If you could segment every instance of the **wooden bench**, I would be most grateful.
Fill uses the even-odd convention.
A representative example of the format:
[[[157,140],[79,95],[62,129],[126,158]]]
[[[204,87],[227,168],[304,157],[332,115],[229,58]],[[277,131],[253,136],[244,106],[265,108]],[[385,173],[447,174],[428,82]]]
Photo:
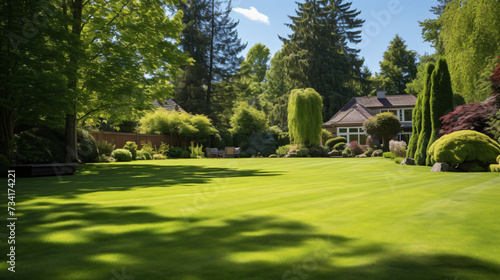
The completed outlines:
[[[30,177],[49,176],[72,175],[76,172],[77,163],[53,163],[51,164],[28,164],[14,165],[10,167],[10,170],[16,170],[16,177]]]

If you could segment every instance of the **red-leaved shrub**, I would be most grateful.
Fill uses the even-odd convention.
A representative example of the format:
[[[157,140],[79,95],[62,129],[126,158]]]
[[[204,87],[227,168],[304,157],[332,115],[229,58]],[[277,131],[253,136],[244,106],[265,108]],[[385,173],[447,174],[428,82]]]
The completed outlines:
[[[359,145],[358,141],[354,141],[350,142],[350,149],[351,149],[354,156],[359,155],[364,153],[363,148]]]

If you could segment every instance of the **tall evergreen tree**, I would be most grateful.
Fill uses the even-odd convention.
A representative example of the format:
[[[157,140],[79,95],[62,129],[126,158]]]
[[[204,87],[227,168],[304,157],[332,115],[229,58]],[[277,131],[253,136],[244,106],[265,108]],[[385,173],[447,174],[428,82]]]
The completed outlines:
[[[436,68],[431,75],[431,92],[430,107],[432,130],[427,149],[439,138],[439,132],[442,126],[439,118],[454,110],[453,109],[453,94],[450,75],[445,58],[442,57],[438,60]],[[427,156],[426,164],[430,166],[430,156]]]
[[[300,87],[305,88],[309,87],[313,88],[323,96],[324,109],[323,114],[324,119],[330,117],[353,95],[345,85],[352,77],[352,69],[357,59],[357,50],[351,48],[348,44],[355,44],[361,41],[361,28],[364,21],[357,18],[361,12],[351,8],[351,3],[343,0],[307,0],[302,3],[297,3],[298,7],[295,16],[288,16],[293,23],[287,25],[293,32],[286,38],[280,37],[285,44],[286,62],[290,77],[298,83]]]
[[[176,92],[174,97],[184,109],[193,113],[212,114],[212,100],[217,99],[214,84],[219,83],[233,75],[237,72],[243,60],[239,54],[246,46],[238,37],[236,28],[239,22],[230,19],[231,7],[231,0],[225,7],[223,1],[217,0],[189,0],[185,3],[181,3],[178,7],[185,15],[183,22],[186,27],[181,35],[181,47],[195,59],[194,65],[183,68],[183,74],[176,82]]]
[[[425,165],[427,153],[427,148],[432,131],[431,111],[430,106],[431,90],[432,82],[431,78],[432,74],[436,67],[434,63],[428,63],[426,70],[426,82],[424,90],[421,94],[421,124],[421,128],[419,134],[417,146],[415,154],[415,162],[419,165]]]
[[[408,50],[404,40],[398,35],[396,35],[388,49],[383,55],[384,60],[380,64],[382,75],[386,76],[390,79],[390,83],[387,86],[386,90],[388,94],[405,94],[406,85],[416,78],[417,72],[417,62],[416,64],[417,55],[416,51]]]

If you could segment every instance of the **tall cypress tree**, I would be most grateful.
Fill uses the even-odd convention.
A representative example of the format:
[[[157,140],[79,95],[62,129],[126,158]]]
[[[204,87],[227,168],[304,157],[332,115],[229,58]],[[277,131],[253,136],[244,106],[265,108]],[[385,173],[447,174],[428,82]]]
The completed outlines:
[[[416,105],[413,110],[412,123],[412,133],[408,146],[407,153],[407,157],[412,158],[414,158],[416,151],[421,128],[422,126],[422,107],[424,92],[422,92],[418,95]]]
[[[415,162],[419,165],[424,165],[426,161],[427,148],[432,131],[432,126],[430,109],[431,87],[432,83],[431,78],[432,74],[436,67],[434,63],[428,63],[426,70],[426,81],[425,85],[424,90],[421,94],[422,95],[421,112],[421,127],[419,135],[417,148],[415,154]]]
[[[287,25],[293,32],[287,38],[279,37],[285,43],[286,62],[290,77],[298,83],[300,87],[310,87],[315,89],[323,98],[324,109],[323,113],[324,119],[332,116],[344,103],[351,95],[346,84],[353,76],[353,65],[356,65],[358,51],[349,47],[348,43],[356,44],[360,42],[361,27],[364,21],[357,18],[360,12],[351,8],[351,3],[343,0],[307,0],[303,3],[297,3],[298,7],[296,16],[288,16],[293,23]]]
[[[184,51],[188,52],[195,61],[193,65],[185,67],[181,76],[175,81],[176,91],[174,98],[183,108],[192,113],[210,114],[212,110],[212,102],[214,98],[214,84],[228,78],[236,73],[244,58],[239,55],[246,45],[241,43],[236,28],[239,22],[230,19],[231,7],[231,0],[223,7],[223,1],[215,0],[189,0],[185,3],[181,3],[177,8],[184,12],[183,22],[185,27],[181,37],[181,46]]]
[[[445,57],[442,57],[438,60],[436,68],[432,74],[431,79],[432,87],[431,85],[430,111],[432,130],[428,145],[428,149],[439,137],[439,132],[442,126],[439,118],[454,110],[453,109],[453,94],[450,75]],[[431,165],[430,157],[427,156],[426,164]]]

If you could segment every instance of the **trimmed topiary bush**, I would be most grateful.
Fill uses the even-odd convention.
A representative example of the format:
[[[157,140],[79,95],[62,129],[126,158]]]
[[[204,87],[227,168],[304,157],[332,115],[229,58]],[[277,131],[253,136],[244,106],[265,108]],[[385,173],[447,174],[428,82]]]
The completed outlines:
[[[132,159],[135,159],[137,155],[137,147],[138,147],[136,143],[132,141],[127,141],[123,148],[130,151],[132,155]]]
[[[473,166],[479,166],[485,169],[491,164],[496,163],[498,155],[500,155],[500,144],[484,134],[470,130],[464,130],[445,135],[436,141],[429,149],[429,153],[431,164],[438,162],[445,162],[453,166],[464,165],[472,162],[471,168],[478,169]]]
[[[325,145],[330,151],[334,149],[336,145],[340,143],[344,143],[344,147],[347,142],[347,139],[344,137],[335,137],[337,138],[333,138],[326,141]],[[338,150],[337,148],[336,150]],[[342,149],[343,151],[343,148]]]
[[[129,150],[125,149],[115,149],[117,150],[113,151],[111,156],[117,160],[117,161],[122,162],[131,161],[132,159],[132,154]]]
[[[347,147],[342,151],[348,154],[350,157],[352,154],[352,150],[348,147]]]
[[[401,163],[404,159],[405,158],[399,157],[395,157],[394,160],[396,164],[401,164]]]

